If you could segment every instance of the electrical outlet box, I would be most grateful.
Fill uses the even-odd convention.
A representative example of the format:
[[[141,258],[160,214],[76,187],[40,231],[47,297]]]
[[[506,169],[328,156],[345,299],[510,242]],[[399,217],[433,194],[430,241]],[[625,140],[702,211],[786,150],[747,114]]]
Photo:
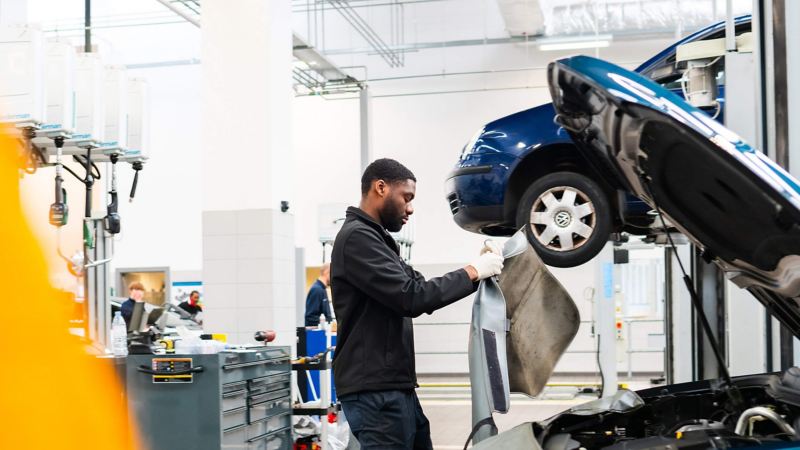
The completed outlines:
[[[104,98],[105,88],[104,68],[100,55],[93,53],[77,53],[76,58],[75,82],[76,122],[75,132],[73,138],[76,142],[80,140],[90,140],[98,143],[103,142],[105,129],[105,102]]]
[[[45,106],[44,67],[45,53],[41,28],[27,25],[0,26],[0,59],[3,65],[3,69],[0,73],[0,122],[11,123],[21,126],[38,126],[45,121]]]
[[[128,79],[127,72],[124,66],[105,66],[104,71],[104,80],[105,123],[103,139],[101,143],[101,149],[105,152],[117,150],[123,150],[127,147],[128,131]]]
[[[41,125],[40,131],[45,134],[73,134],[76,114],[75,107],[74,75],[75,67],[75,53],[74,48],[70,43],[59,41],[51,41],[46,44],[46,55],[44,68],[45,72],[45,86],[46,106],[45,123]]]
[[[129,78],[127,85],[127,153],[129,156],[138,155],[146,158],[150,156],[149,141],[149,94],[148,85],[145,79],[141,78]]]

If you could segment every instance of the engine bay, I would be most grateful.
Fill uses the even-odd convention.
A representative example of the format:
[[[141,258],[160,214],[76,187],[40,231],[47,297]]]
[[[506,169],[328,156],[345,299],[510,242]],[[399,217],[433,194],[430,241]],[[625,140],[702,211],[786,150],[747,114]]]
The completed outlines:
[[[773,448],[783,448],[797,445],[800,438],[796,431],[800,426],[800,368],[794,367],[783,373],[756,375],[734,378],[732,387],[727,386],[717,379],[652,388],[634,393],[627,390],[625,394],[635,396],[636,401],[625,406],[591,411],[591,405],[567,411],[544,422],[534,424],[534,432],[540,445],[546,450],[599,449],[643,449],[647,448],[676,449],[735,448],[767,445]]]

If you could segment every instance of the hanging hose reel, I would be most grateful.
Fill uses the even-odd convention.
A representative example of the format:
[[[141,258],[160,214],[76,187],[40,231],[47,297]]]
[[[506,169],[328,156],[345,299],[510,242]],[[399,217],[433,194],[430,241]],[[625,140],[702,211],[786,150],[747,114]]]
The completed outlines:
[[[110,197],[110,202],[107,206],[107,215],[105,219],[105,227],[107,232],[111,234],[118,234],[121,229],[121,219],[118,210],[117,181],[117,163],[120,156],[116,154],[110,155],[111,169],[111,189],[109,193]]]
[[[68,220],[68,207],[66,201],[66,190],[62,187],[63,179],[62,175],[63,171],[62,155],[62,151],[64,143],[64,137],[59,136],[54,138],[56,150],[56,156],[55,197],[55,202],[50,206],[49,215],[49,222],[56,227],[61,227],[67,224]]]

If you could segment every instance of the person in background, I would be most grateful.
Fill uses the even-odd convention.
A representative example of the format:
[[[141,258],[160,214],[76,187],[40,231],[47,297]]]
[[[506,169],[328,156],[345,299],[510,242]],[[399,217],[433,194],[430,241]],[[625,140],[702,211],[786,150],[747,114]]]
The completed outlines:
[[[313,283],[307,294],[305,310],[305,327],[315,327],[319,325],[320,319],[320,315],[324,315],[329,324],[332,320],[332,316],[326,288],[330,285],[330,263],[325,263],[320,270],[320,275],[317,280]]]
[[[199,303],[199,299],[200,295],[199,291],[193,290],[189,295],[189,299],[182,302],[177,306],[179,307],[193,316],[197,315],[198,313],[202,312],[202,307]]]
[[[129,297],[121,306],[121,314],[128,328],[129,328],[134,306],[135,303],[144,301],[145,288],[141,282],[136,281],[129,284]]]

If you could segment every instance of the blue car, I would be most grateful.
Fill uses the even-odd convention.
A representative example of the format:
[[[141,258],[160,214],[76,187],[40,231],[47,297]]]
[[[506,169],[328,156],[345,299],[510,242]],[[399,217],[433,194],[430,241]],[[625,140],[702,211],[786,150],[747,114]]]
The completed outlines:
[[[622,232],[640,235],[658,234],[651,207],[626,191],[605,165],[592,160],[581,152],[565,129],[557,123],[553,104],[544,104],[488,123],[476,133],[463,149],[458,162],[446,181],[446,197],[455,221],[463,229],[492,236],[509,236],[524,226],[529,240],[545,263],[557,267],[573,267],[587,262],[598,253],[613,234]],[[723,38],[725,30],[724,23],[720,22],[686,37],[656,55],[636,69],[638,73],[677,93],[681,92],[682,65],[675,62],[678,46],[698,41]],[[724,96],[724,62],[720,59],[714,66],[718,89],[717,102],[706,112],[720,120]],[[751,16],[742,16],[736,20],[737,35],[751,31]]]
[[[548,81],[558,119],[582,153],[593,163],[607,168],[606,174],[639,198],[684,235],[739,288],[746,289],[797,339],[800,335],[800,181],[708,115],[650,79],[607,62],[583,55],[552,62],[548,69]],[[800,448],[800,368],[793,367],[777,372],[731,377],[724,371],[718,379],[662,386],[635,392],[620,388],[614,395],[572,408],[543,421],[521,425],[480,442],[472,449],[657,449]],[[527,353],[532,360],[543,358],[533,342]],[[551,327],[558,329],[561,321],[575,320],[553,315]],[[702,316],[700,301],[695,298],[696,311]]]

